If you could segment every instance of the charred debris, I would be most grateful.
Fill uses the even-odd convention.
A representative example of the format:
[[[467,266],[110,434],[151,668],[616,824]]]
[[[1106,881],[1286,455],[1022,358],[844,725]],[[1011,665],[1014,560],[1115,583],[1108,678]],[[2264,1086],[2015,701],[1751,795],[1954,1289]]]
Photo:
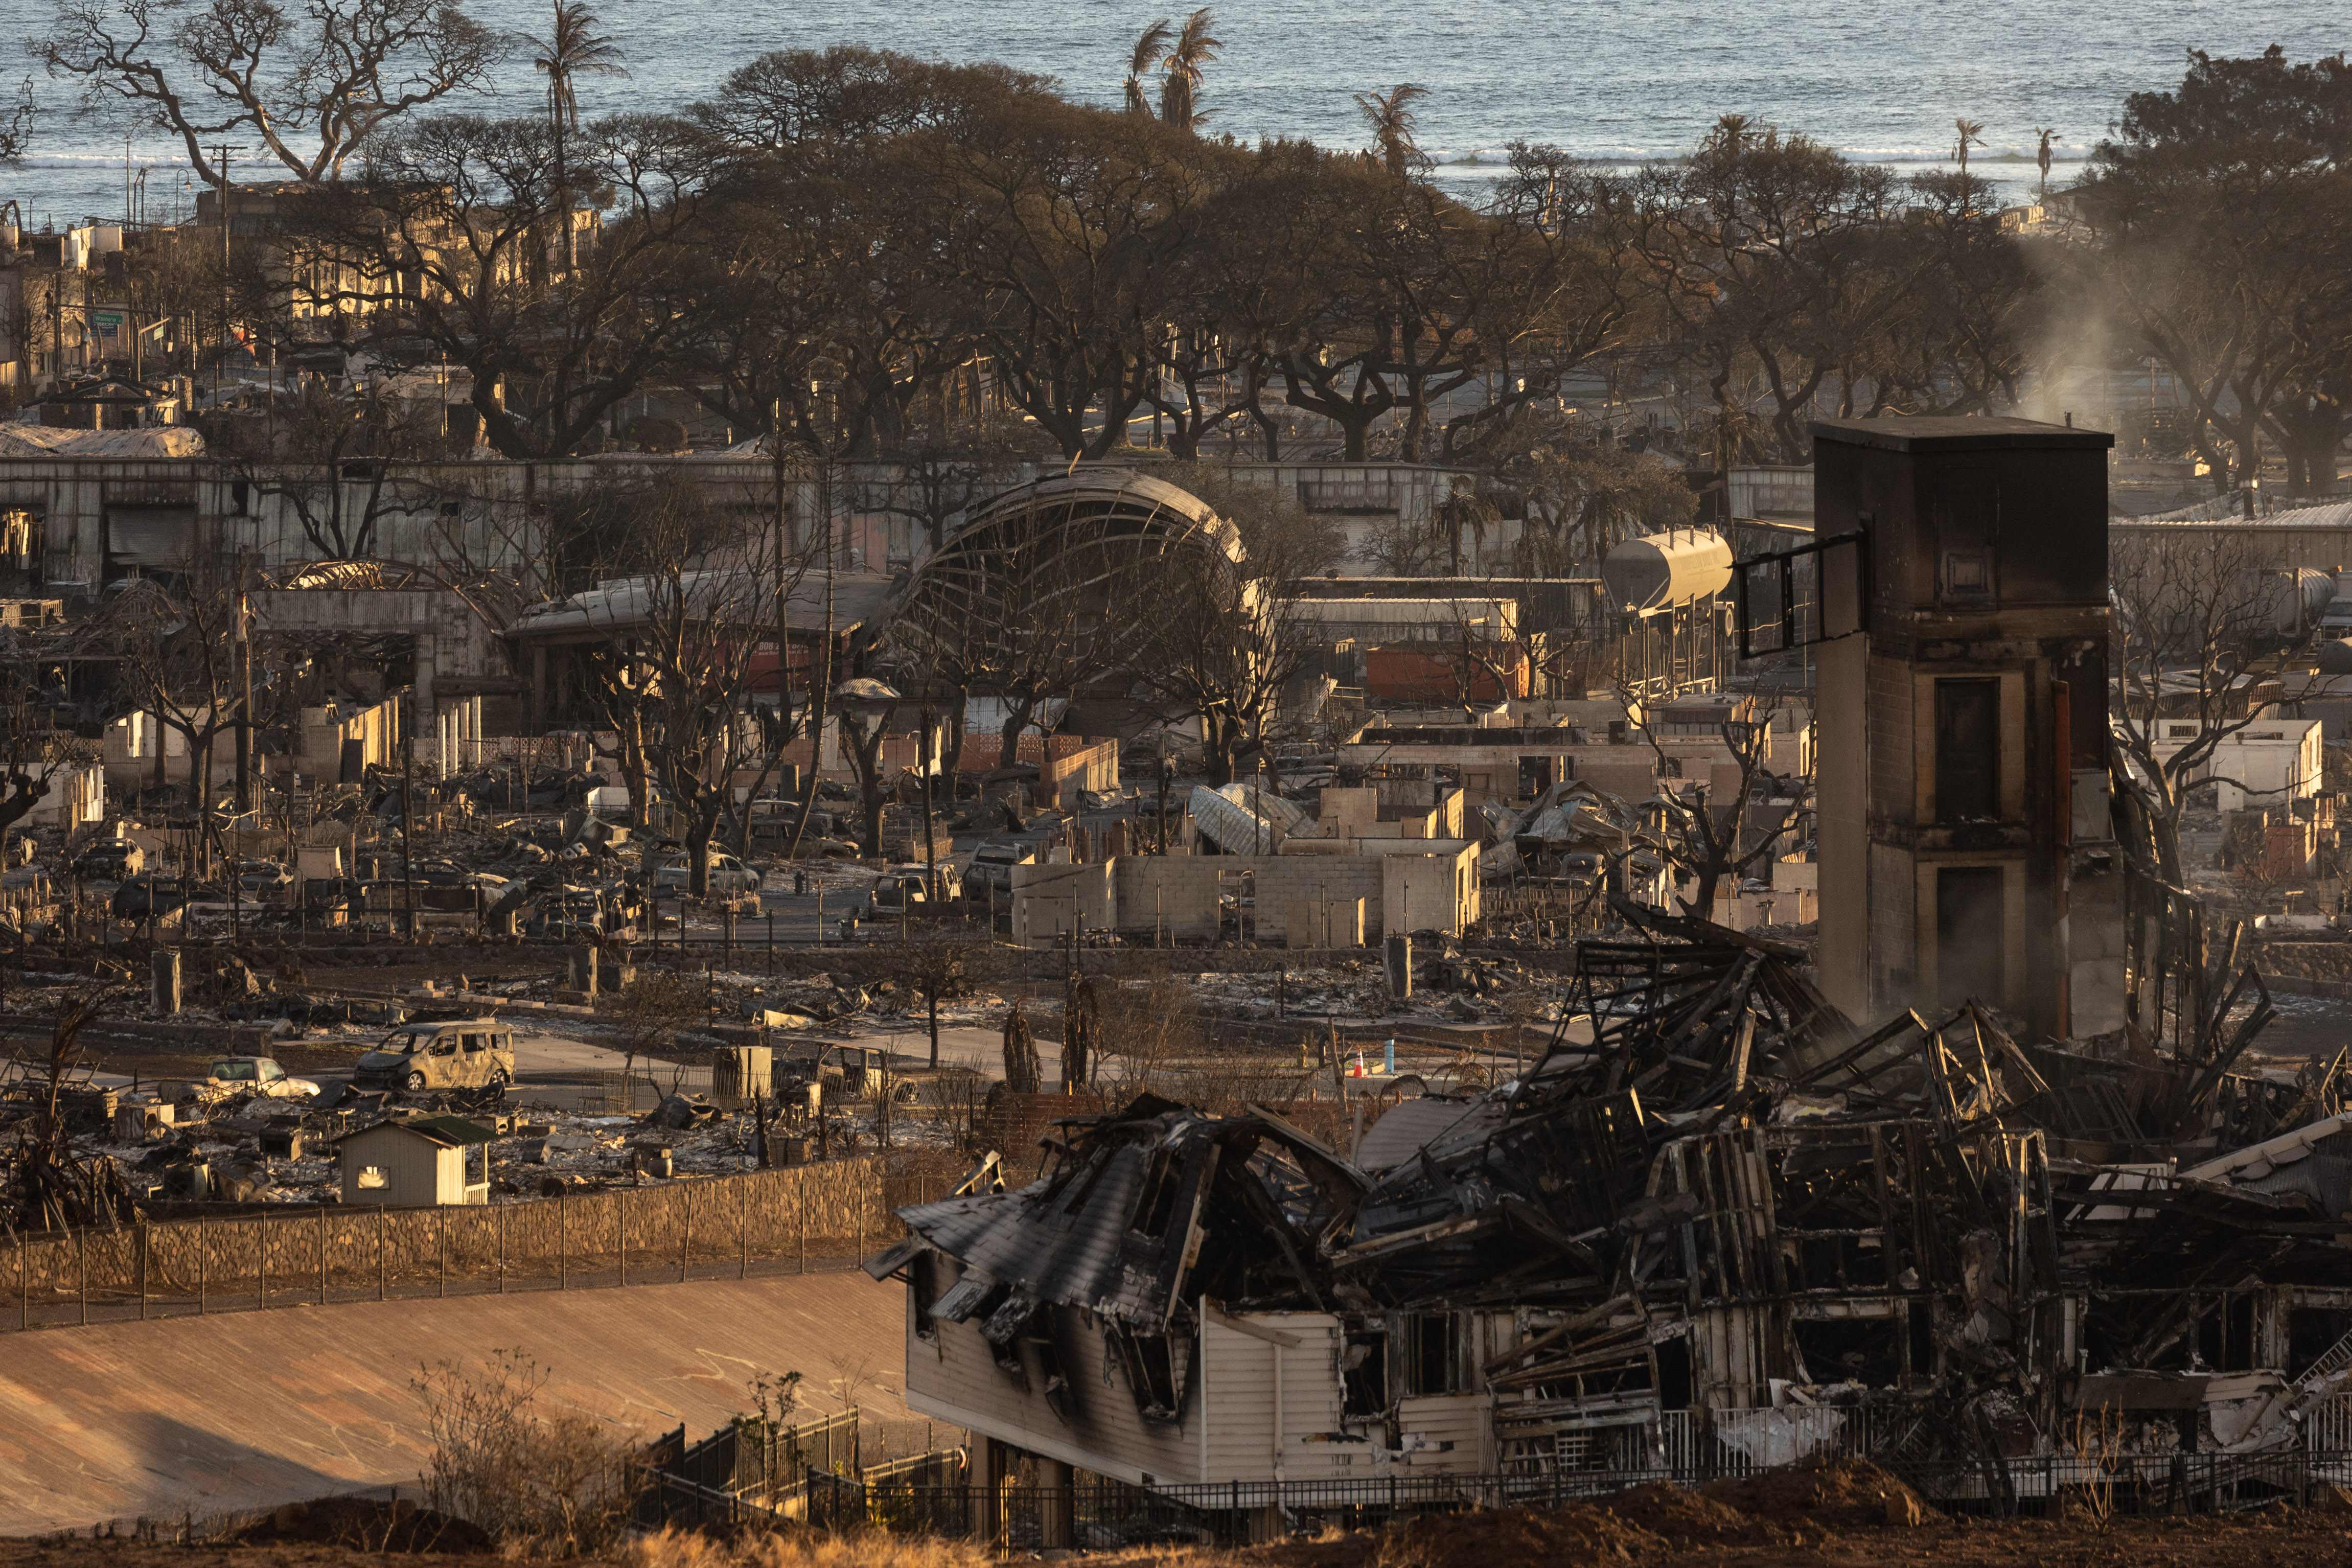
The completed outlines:
[[[1888,1453],[1928,1459],[2048,1452],[2086,1409],[2169,1447],[2280,1444],[2352,1361],[2352,1124],[2340,1063],[2289,1084],[2236,1070],[2270,1007],[2252,969],[2207,976],[2211,1008],[2179,1050],[2161,1057],[2126,1033],[2089,1043],[2027,1045],[1982,1006],[1856,1026],[1815,989],[1798,949],[1625,904],[1626,935],[1581,943],[1570,1005],[1543,1058],[1519,1079],[1475,1098],[1404,1100],[1360,1138],[1351,1162],[1268,1110],[1221,1118],[1148,1097],[1114,1114],[1058,1123],[1034,1184],[1004,1191],[993,1160],[954,1198],[901,1211],[911,1236],[869,1265],[877,1277],[952,1265],[919,1320],[977,1324],[1010,1379],[1040,1370],[1057,1414],[1075,1397],[1055,1363],[1058,1312],[1098,1330],[1145,1421],[1181,1422],[1201,1318],[1256,1313],[1336,1313],[1346,1326],[1349,1402],[1377,1427],[1384,1372],[1436,1321],[1507,1318],[1507,1332],[1482,1334],[1476,1387],[1492,1396],[1492,1453],[1507,1470],[1654,1441],[1662,1415],[1725,1418],[1778,1405],[1864,1406]]]

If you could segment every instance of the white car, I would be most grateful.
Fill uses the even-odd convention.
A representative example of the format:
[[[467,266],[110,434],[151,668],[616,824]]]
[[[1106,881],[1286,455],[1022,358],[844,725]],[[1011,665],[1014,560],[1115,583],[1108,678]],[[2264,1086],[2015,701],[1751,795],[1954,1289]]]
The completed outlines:
[[[320,1094],[320,1086],[315,1081],[289,1075],[274,1058],[263,1057],[230,1057],[214,1060],[207,1076],[212,1082],[236,1091],[252,1090],[273,1098],[310,1099]]]
[[[763,879],[761,873],[729,853],[712,853],[709,863],[709,893],[725,898],[760,890]],[[684,895],[690,888],[689,865],[684,854],[666,856],[654,873],[653,887],[656,891],[674,895]]]

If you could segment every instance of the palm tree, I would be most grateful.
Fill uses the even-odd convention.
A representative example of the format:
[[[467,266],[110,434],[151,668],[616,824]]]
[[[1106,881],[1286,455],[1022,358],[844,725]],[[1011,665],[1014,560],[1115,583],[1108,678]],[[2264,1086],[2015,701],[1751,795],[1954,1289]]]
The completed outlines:
[[[1129,68],[1124,83],[1127,110],[1132,114],[1148,117],[1152,113],[1144,87],[1144,78],[1167,51],[1173,31],[1169,20],[1160,18],[1150,25],[1139,37],[1131,54]]]
[[[2037,163],[2040,173],[2040,187],[2037,201],[2046,205],[2049,176],[2053,161],[2053,143],[2059,140],[2054,128],[2040,127],[2034,129],[2038,141]]]
[[[1222,42],[1209,31],[1214,20],[1210,7],[1202,7],[1192,14],[1160,63],[1163,76],[1160,118],[1166,123],[1184,131],[1193,131],[1207,114],[1198,106],[1206,66],[1222,48]]]
[[[1984,123],[1959,117],[1955,121],[1958,135],[1957,158],[1959,174],[1967,175],[1970,146],[1984,146],[1982,134]]]
[[[584,0],[554,0],[551,32],[544,38],[526,37],[524,40],[535,50],[534,69],[548,78],[547,100],[553,136],[555,187],[563,205],[563,247],[567,269],[576,263],[576,245],[572,219],[572,200],[565,158],[567,132],[579,129],[574,79],[580,75],[627,76],[618,47],[610,37],[597,32],[598,19]]]
[[[1401,179],[1428,161],[1415,143],[1414,133],[1417,117],[1411,105],[1429,96],[1426,88],[1404,82],[1385,92],[1358,92],[1353,99],[1372,137],[1374,154],[1391,174]]]

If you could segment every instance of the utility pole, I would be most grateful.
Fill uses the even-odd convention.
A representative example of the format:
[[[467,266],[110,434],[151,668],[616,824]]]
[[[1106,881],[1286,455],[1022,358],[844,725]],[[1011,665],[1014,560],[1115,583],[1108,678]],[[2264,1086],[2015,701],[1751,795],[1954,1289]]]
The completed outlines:
[[[403,736],[402,851],[407,940],[413,943],[417,940],[416,905],[413,852],[413,826],[415,809],[414,760],[414,732],[418,715],[414,685],[412,684]]]
[[[249,598],[241,589],[238,601],[236,635],[241,697],[236,734],[236,803],[240,816],[251,810],[252,726],[252,682],[251,614]]]
[[[244,150],[241,144],[221,143],[215,149],[219,161],[219,217],[223,235],[222,254],[224,270],[219,351],[215,362],[215,406],[221,399],[230,329],[231,294],[231,228],[230,207],[231,184],[229,174],[232,157]]]

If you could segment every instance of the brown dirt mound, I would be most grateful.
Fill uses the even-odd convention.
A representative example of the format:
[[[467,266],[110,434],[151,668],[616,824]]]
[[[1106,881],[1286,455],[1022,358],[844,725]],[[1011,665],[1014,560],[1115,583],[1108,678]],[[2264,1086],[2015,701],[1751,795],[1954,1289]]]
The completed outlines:
[[[1372,1568],[1496,1568],[1503,1563],[1644,1562],[1667,1546],[1665,1540],[1603,1508],[1577,1506],[1555,1510],[1500,1510],[1412,1519],[1381,1532]]]
[[[1824,1466],[1775,1470],[1709,1482],[1702,1490],[1704,1497],[1738,1510],[1751,1519],[1775,1524],[1854,1527],[1914,1524],[1925,1521],[1928,1512],[1916,1493],[1898,1478],[1866,1460],[1845,1460]]]
[[[310,1543],[352,1548],[366,1552],[467,1555],[491,1552],[497,1544],[478,1525],[419,1507],[409,1500],[392,1501],[358,1496],[334,1496],[285,1505],[236,1532],[234,1539],[237,1544]]]
[[[1412,1518],[1380,1530],[1266,1544],[1227,1555],[1179,1552],[1121,1557],[1122,1564],[1219,1564],[1221,1568],[1499,1568],[1517,1563],[1650,1562],[1668,1548],[1667,1541],[1601,1508],[1580,1505],[1555,1510],[1486,1510]]]
[[[1647,1531],[1673,1544],[1758,1543],[1780,1535],[1771,1526],[1715,1499],[1670,1483],[1649,1483],[1604,1500],[1601,1505],[1630,1525]]]

